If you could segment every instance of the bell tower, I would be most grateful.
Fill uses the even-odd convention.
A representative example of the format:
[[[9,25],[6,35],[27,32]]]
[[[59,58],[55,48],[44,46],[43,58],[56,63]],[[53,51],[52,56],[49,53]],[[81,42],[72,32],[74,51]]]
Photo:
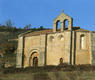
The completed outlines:
[[[60,20],[60,30],[63,31],[66,29],[66,20],[68,23],[68,30],[72,30],[73,24],[73,18],[72,18],[64,13],[64,11],[62,11],[62,12],[59,16],[54,19],[53,24],[53,32],[56,32],[58,29],[58,23]]]

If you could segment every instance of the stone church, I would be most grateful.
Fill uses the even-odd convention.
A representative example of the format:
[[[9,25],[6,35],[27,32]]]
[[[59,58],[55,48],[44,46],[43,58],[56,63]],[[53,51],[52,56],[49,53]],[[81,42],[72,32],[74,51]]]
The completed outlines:
[[[95,64],[95,32],[86,30],[79,27],[74,27],[73,24],[73,18],[72,18],[64,13],[63,11],[61,14],[54,19],[53,24],[53,28],[52,30],[50,29],[38,31],[30,31],[19,35],[18,38],[18,46],[16,60],[16,67],[18,68],[22,67],[37,66],[54,65],[56,66],[60,64],[60,60],[62,60],[64,64],[65,63],[74,65],[75,63],[76,65],[83,64]],[[60,29],[58,29],[58,25],[60,21]],[[68,24],[68,27],[66,27],[66,24]]]

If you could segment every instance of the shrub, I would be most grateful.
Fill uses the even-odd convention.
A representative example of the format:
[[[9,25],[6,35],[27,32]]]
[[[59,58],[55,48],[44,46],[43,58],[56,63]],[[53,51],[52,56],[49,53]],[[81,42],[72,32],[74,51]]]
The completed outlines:
[[[31,73],[39,72],[43,72],[56,71],[61,71],[59,70],[64,71],[91,71],[95,70],[95,66],[91,65],[74,65],[62,64],[64,65],[59,66],[61,65],[55,66],[51,66],[37,67],[36,68],[32,67],[20,68],[11,67],[7,68],[4,68],[3,71],[4,74],[11,73],[19,73],[24,72],[22,73],[26,72],[24,73],[29,73],[33,72]]]

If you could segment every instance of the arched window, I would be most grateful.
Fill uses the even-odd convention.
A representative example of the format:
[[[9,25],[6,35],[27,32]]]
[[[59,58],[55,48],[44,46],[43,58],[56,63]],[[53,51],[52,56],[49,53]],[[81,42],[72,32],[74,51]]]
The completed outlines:
[[[59,40],[64,41],[64,36],[63,35],[59,35],[58,38]]]
[[[61,41],[64,41],[64,37],[62,35],[61,37]]]
[[[81,49],[85,49],[85,37],[86,36],[82,35],[80,37],[80,47]]]
[[[60,29],[61,25],[61,23],[59,19],[56,23],[56,30],[58,31]]]
[[[54,36],[50,36],[50,42],[53,42],[54,40]]]
[[[66,18],[64,21],[64,25],[65,29],[68,28],[68,20]]]

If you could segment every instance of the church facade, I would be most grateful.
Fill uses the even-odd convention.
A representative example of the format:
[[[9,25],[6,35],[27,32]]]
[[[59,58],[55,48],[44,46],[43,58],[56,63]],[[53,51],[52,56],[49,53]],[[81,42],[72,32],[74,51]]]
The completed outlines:
[[[72,18],[64,13],[63,11],[59,16],[54,19],[53,24],[53,28],[51,31],[50,29],[38,31],[30,31],[19,35],[18,38],[18,46],[16,60],[16,66],[17,68],[33,66],[42,66],[51,65],[55,65],[55,66],[60,64],[60,60],[62,60],[64,64],[65,63],[74,65],[75,63],[76,65],[83,64],[90,64],[95,65],[95,32],[82,29],[79,27],[74,27],[73,24],[73,18]],[[60,29],[58,29],[58,24],[60,21]],[[66,22],[68,22],[68,28],[66,28]]]

